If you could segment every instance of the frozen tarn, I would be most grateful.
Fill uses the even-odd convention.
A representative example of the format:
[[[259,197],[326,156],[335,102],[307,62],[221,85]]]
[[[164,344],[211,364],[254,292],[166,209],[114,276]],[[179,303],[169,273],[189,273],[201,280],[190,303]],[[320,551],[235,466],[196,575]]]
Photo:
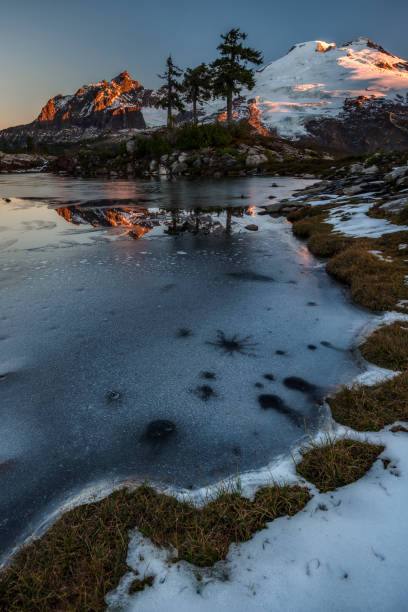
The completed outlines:
[[[207,235],[188,232],[133,239],[128,226],[94,227],[92,223],[75,225],[69,207],[62,206],[64,193],[68,201],[88,199],[85,208],[92,211],[89,201],[108,199],[120,208],[122,197],[130,211],[129,193],[160,195],[172,210],[217,205],[253,207],[267,202],[268,195],[279,189],[285,198],[305,182],[282,178],[274,188],[269,178],[221,181],[175,181],[169,188],[154,181],[72,181],[63,177],[10,176],[9,193],[20,196],[42,192],[65,217],[49,206],[30,201],[1,202],[0,267],[1,328],[1,392],[0,461],[8,468],[1,471],[1,545],[5,550],[38,525],[42,519],[80,489],[104,479],[143,478],[194,488],[240,471],[261,467],[285,454],[305,438],[304,417],[309,432],[318,429],[328,414],[318,401],[331,387],[354,378],[363,369],[350,352],[359,332],[373,316],[351,304],[344,291],[293,236],[286,220],[257,215],[258,233],[244,229],[252,219],[248,210],[240,217],[231,216],[232,231]],[[315,395],[286,388],[283,382],[286,376],[299,376],[319,388]],[[214,220],[226,225],[226,211],[214,212]],[[160,429],[156,422],[171,421],[171,428]],[[6,191],[6,181],[1,180],[0,190]]]

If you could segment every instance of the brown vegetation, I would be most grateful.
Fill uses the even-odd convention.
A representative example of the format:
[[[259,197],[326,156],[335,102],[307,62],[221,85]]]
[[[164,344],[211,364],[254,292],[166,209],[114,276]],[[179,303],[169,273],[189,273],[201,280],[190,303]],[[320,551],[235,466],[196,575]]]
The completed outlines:
[[[116,586],[125,572],[129,530],[136,528],[158,546],[172,546],[178,551],[174,561],[182,559],[198,566],[209,566],[226,557],[231,542],[245,542],[257,531],[279,516],[296,514],[310,499],[309,489],[298,486],[275,486],[260,488],[252,501],[234,492],[224,490],[201,509],[188,502],[181,502],[173,497],[162,494],[147,486],[142,486],[133,491],[122,488],[100,501],[80,506],[66,513],[41,537],[20,550],[11,563],[0,575],[0,609],[10,612],[59,610],[57,611],[99,611],[105,608],[105,594]],[[146,586],[138,583],[134,588]]]
[[[302,477],[311,482],[323,493],[351,483],[362,477],[370,468],[379,455],[384,449],[384,447],[348,438],[338,440],[327,435],[324,445],[312,442],[301,449],[302,461],[296,465],[297,471]]]

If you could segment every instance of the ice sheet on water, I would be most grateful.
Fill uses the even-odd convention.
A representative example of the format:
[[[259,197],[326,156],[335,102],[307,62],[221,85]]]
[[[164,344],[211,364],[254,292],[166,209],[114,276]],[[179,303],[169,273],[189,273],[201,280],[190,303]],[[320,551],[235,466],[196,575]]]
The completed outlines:
[[[318,398],[283,383],[289,377],[298,377],[324,392],[332,386],[354,377],[361,370],[348,351],[357,333],[371,317],[348,302],[342,290],[293,237],[286,222],[264,216],[255,218],[260,230],[257,234],[240,232],[248,217],[232,217],[232,233],[196,234],[188,232],[132,240],[125,235],[116,240],[105,240],[111,230],[75,227],[47,204],[23,207],[16,211],[12,203],[0,203],[1,223],[20,241],[0,255],[0,287],[3,312],[0,369],[3,413],[0,444],[14,431],[14,448],[3,459],[14,458],[13,468],[2,474],[1,513],[9,518],[5,528],[0,528],[1,545],[9,546],[24,528],[32,529],[39,514],[65,499],[70,491],[102,478],[146,477],[191,488],[240,470],[258,468],[289,450],[306,434],[301,424],[305,418],[309,432],[316,430],[325,415]],[[264,203],[273,187],[264,179],[243,181],[229,181],[229,193],[250,193],[252,202]],[[220,185],[214,181],[199,194],[197,206],[208,200],[219,204]],[[276,396],[289,411],[261,408],[258,395]],[[191,187],[179,182],[178,192],[173,186],[173,203],[191,202]],[[150,422],[171,422],[166,436],[147,436]],[[280,188],[286,197],[300,182],[281,178]],[[25,222],[38,221],[29,231],[20,224],[25,211]],[[212,372],[215,378],[204,381],[202,372]],[[67,227],[72,233],[69,243],[63,242]],[[28,176],[29,190],[34,177]],[[106,189],[103,180],[97,189]]]

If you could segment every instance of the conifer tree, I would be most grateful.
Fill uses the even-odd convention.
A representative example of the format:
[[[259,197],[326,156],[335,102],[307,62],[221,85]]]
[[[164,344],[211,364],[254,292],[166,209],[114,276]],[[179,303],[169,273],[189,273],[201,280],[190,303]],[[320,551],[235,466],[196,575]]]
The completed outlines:
[[[174,125],[173,110],[176,109],[181,112],[185,109],[181,95],[183,91],[183,86],[177,79],[182,76],[183,72],[173,62],[171,55],[170,54],[166,61],[166,71],[158,77],[165,81],[165,84],[162,88],[164,94],[158,102],[159,107],[167,109],[167,126],[170,130]]]
[[[193,108],[193,122],[196,126],[198,122],[198,111],[197,106],[210,99],[212,91],[212,79],[207,64],[203,63],[193,69],[187,68],[184,75],[183,86],[185,94],[185,98],[187,102],[192,104]]]
[[[234,28],[225,34],[221,35],[222,41],[217,48],[220,53],[220,57],[214,61],[211,65],[214,71],[214,93],[215,97],[225,97],[227,104],[227,120],[230,125],[233,117],[232,110],[232,102],[233,96],[239,93],[244,85],[250,90],[255,86],[254,73],[254,68],[249,68],[247,64],[261,65],[263,60],[260,52],[250,47],[243,46],[242,41],[245,41],[247,37],[246,33],[241,32],[239,28]]]

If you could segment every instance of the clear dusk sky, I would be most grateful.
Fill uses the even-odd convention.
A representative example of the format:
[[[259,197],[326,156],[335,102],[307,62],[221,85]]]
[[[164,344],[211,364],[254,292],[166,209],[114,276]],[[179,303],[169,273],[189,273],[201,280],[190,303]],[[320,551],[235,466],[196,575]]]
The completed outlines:
[[[47,100],[58,93],[67,94],[76,91],[81,85],[113,77],[125,69],[146,87],[156,87],[159,82],[156,74],[162,71],[165,58],[171,52],[177,64],[183,68],[214,59],[220,34],[232,27],[239,27],[249,34],[249,43],[263,52],[265,62],[276,59],[288,51],[294,43],[317,39],[342,43],[364,35],[379,43],[392,53],[408,59],[408,0],[402,0],[253,0],[132,0],[0,0],[0,128],[32,121]]]

